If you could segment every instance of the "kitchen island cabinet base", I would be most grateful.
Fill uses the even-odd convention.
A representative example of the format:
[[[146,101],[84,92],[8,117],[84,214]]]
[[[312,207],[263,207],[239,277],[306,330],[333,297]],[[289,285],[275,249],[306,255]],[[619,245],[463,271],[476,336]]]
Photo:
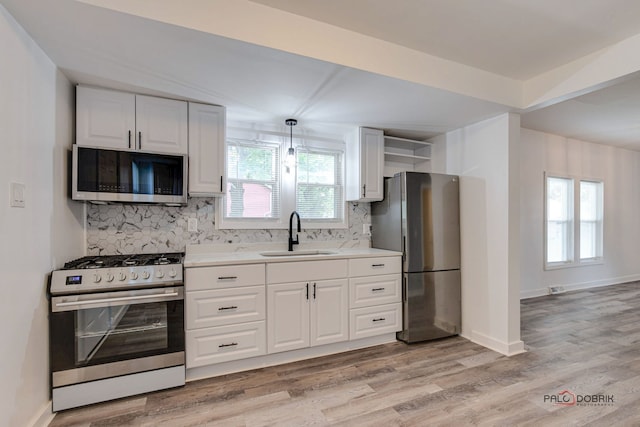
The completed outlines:
[[[336,343],[271,354],[245,359],[219,363],[205,366],[187,369],[186,374],[186,382],[234,373],[294,362],[312,358],[320,357],[389,343],[396,341],[396,335],[394,331],[393,333],[349,341],[345,341]]]

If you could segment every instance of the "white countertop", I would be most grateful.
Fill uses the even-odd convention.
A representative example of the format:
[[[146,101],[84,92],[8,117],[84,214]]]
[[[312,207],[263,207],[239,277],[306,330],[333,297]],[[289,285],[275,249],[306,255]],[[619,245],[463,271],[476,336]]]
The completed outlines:
[[[301,247],[295,247],[292,255],[280,256],[263,256],[260,252],[287,251],[279,244],[255,244],[239,245],[222,244],[218,245],[191,245],[187,247],[184,263],[185,268],[211,266],[262,263],[270,263],[338,259],[372,257],[381,257],[402,256],[400,252],[364,247],[343,247],[339,248],[331,247],[326,244],[320,245],[305,245]],[[332,252],[328,254],[308,255],[296,255],[296,252],[305,251],[315,249]]]

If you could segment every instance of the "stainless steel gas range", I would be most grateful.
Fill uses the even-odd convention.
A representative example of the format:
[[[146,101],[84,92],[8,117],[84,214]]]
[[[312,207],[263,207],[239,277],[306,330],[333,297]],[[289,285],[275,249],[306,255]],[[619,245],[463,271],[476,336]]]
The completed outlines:
[[[185,385],[185,369],[183,253],[160,254],[124,255],[85,257],[67,263],[62,269],[52,272],[50,284],[50,362],[53,410],[56,411],[151,391]]]

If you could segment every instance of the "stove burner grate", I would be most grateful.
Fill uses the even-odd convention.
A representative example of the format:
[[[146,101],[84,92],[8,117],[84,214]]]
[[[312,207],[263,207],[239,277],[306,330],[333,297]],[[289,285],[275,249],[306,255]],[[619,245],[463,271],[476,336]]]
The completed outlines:
[[[103,268],[126,267],[154,265],[181,264],[185,253],[164,253],[162,254],[147,254],[125,255],[86,256],[66,263],[63,268],[64,270],[77,269],[92,269]]]

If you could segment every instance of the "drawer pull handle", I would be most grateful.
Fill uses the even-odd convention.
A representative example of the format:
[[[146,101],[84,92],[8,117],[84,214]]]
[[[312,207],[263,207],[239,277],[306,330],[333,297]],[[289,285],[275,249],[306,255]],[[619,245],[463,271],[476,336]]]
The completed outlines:
[[[235,342],[232,343],[228,344],[220,344],[219,347],[220,348],[236,346],[239,344]]]
[[[387,320],[384,318],[375,318],[371,321],[376,322]]]
[[[375,267],[383,267],[386,265],[384,264],[373,264],[370,266]]]
[[[237,279],[237,276],[222,276],[218,277],[218,280],[232,280]]]
[[[379,288],[371,288],[373,289],[370,291],[374,292],[379,291],[383,291],[386,289],[383,287]]]
[[[227,310],[231,310],[236,309],[239,307],[237,306],[229,306],[227,307],[219,307],[218,310],[220,311]]]

